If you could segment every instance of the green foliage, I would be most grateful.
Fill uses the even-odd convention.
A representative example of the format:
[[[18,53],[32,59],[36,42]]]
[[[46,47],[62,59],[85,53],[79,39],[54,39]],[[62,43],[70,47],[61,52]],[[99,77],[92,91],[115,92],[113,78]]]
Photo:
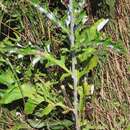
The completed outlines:
[[[24,113],[27,115],[32,115],[34,119],[28,119],[28,123],[34,128],[46,128],[54,130],[60,130],[65,128],[69,130],[75,124],[72,118],[70,118],[74,115],[73,97],[71,96],[73,92],[73,88],[72,79],[73,75],[71,67],[73,55],[74,54],[78,62],[76,65],[76,69],[78,82],[78,86],[77,90],[79,98],[79,106],[78,111],[80,119],[79,119],[81,126],[84,121],[83,115],[85,114],[85,106],[86,98],[91,95],[90,90],[91,91],[93,85],[88,84],[86,80],[82,80],[89,77],[85,76],[87,75],[96,68],[100,60],[100,52],[104,50],[107,54],[107,48],[112,45],[112,41],[102,35],[102,33],[97,30],[98,26],[106,19],[100,19],[91,26],[87,28],[82,19],[86,18],[86,14],[83,8],[84,4],[82,3],[85,1],[78,2],[74,1],[74,8],[73,12],[75,17],[74,22],[77,27],[74,32],[75,38],[75,45],[72,49],[68,40],[67,40],[70,34],[69,23],[67,26],[66,22],[70,15],[65,14],[60,18],[54,14],[56,12],[50,12],[49,7],[43,6],[45,7],[39,6],[41,1],[37,0],[32,0],[34,1],[27,2],[27,6],[24,11],[17,9],[18,15],[15,20],[18,19],[20,24],[18,29],[19,33],[15,33],[15,38],[4,38],[0,43],[0,52],[1,56],[0,61],[0,67],[5,69],[0,71],[0,83],[8,87],[0,90],[0,105],[10,104],[21,99],[25,100],[24,104]],[[33,43],[30,39],[23,40],[19,34],[23,31],[21,25],[30,24],[27,26],[35,27],[35,32],[32,31],[33,29],[28,33],[32,34],[29,39],[33,34],[37,42]],[[54,41],[58,41],[60,48],[55,49],[60,52],[55,55]],[[26,15],[31,22],[29,23],[24,23],[21,19]],[[88,129],[87,122],[83,128]],[[56,32],[56,28],[60,29],[60,33]],[[65,85],[65,89],[61,89],[61,85]],[[37,36],[42,37],[37,39]],[[46,20],[48,22],[45,25]],[[103,47],[100,49],[100,45]],[[31,12],[33,9],[34,13]],[[30,14],[25,14],[28,12]],[[44,15],[39,14],[43,13]],[[44,22],[41,19],[45,20]],[[49,47],[49,50],[46,48]],[[25,6],[22,2],[23,6]],[[35,13],[37,14],[35,17]],[[49,26],[50,28],[46,27]]]
[[[51,120],[53,121],[49,120],[51,121],[46,121],[42,122],[38,120],[36,121],[29,120],[29,124],[34,128],[38,128],[39,129],[45,127],[47,127],[53,130],[59,130],[65,128],[67,128],[72,125],[72,122],[68,120],[62,120],[64,121],[59,120],[55,121]]]
[[[20,86],[22,90],[22,93],[21,92],[18,87],[17,85],[13,85],[11,86],[10,84],[9,88],[10,89],[8,89],[4,92],[4,96],[2,98],[0,103],[3,104],[7,104],[19,99],[23,98],[23,96],[25,97],[32,97],[32,96],[34,93],[34,89],[32,89],[29,85],[25,84],[24,84]],[[22,94],[23,93],[23,95]]]

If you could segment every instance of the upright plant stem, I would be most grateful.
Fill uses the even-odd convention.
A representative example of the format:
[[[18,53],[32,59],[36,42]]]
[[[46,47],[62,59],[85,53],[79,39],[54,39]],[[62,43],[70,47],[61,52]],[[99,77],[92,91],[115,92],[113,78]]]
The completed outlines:
[[[72,77],[73,81],[74,93],[74,112],[76,124],[75,128],[76,126],[76,130],[80,130],[79,118],[78,109],[78,96],[77,92],[78,80],[76,68],[77,60],[74,52],[73,51],[72,58]],[[71,45],[71,49],[72,48],[75,46],[74,41],[75,41],[74,32],[74,17],[73,10],[74,12],[73,7],[73,0],[69,0],[69,11],[70,15],[69,13],[70,17],[70,33],[69,37]]]

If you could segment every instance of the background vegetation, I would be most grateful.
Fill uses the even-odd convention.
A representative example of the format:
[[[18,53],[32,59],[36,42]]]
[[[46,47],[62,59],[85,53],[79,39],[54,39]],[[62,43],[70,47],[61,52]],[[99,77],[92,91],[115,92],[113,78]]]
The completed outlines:
[[[75,107],[73,95],[73,75],[71,72],[71,66],[73,57],[76,57],[77,61],[76,68],[78,76],[77,94],[78,96],[78,122],[80,123],[81,129],[86,130],[94,129],[101,130],[130,130],[129,120],[130,122],[130,88],[129,84],[130,68],[129,52],[130,26],[129,22],[130,18],[130,4],[129,0],[87,0],[83,6],[85,8],[79,8],[80,1],[75,2],[74,7],[80,11],[75,13],[76,17],[75,34],[75,46],[70,46],[69,24],[64,21],[69,21],[68,8],[68,0],[63,1],[59,0],[55,1],[51,0],[33,0],[30,2],[26,0],[1,0],[0,3],[0,80],[0,130],[17,130],[24,129],[31,130],[35,129],[60,130],[64,129],[69,130],[75,129]],[[109,18],[109,22],[102,32],[97,32],[97,26],[105,19]],[[45,11],[34,6],[37,4],[41,7],[44,7]],[[50,12],[52,11],[55,17],[51,17]],[[85,17],[85,23],[82,21]]]

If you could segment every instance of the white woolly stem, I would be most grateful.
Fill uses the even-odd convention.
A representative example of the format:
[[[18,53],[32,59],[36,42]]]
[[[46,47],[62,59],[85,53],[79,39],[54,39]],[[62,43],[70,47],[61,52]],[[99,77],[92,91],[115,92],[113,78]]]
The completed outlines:
[[[76,130],[80,130],[79,116],[78,111],[78,95],[77,91],[78,83],[78,79],[76,67],[77,61],[75,54],[74,52],[72,55],[72,77],[73,81],[74,93],[74,112],[76,125],[75,128]],[[74,17],[73,10],[74,12],[73,7],[73,0],[69,0],[69,8],[70,22],[70,33],[69,37],[71,45],[71,47],[72,49],[75,45],[74,40],[75,42],[74,31]]]

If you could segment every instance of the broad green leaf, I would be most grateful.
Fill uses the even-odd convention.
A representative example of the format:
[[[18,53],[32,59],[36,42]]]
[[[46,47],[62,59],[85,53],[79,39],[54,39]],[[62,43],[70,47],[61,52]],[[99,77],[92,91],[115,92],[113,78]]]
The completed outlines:
[[[54,64],[59,66],[63,69],[70,74],[71,74],[71,70],[70,72],[66,66],[65,67],[65,62],[64,57],[60,57],[62,58],[59,60],[58,60],[53,56],[50,54],[46,52],[45,51],[44,56],[45,58],[50,61]]]
[[[97,28],[99,25],[104,19],[101,19],[99,20],[93,24],[90,28],[86,30],[86,33],[87,37],[86,35],[87,39],[85,40],[89,41],[96,40],[96,39],[98,36]]]
[[[30,97],[28,98],[34,97],[35,93],[36,95],[36,91],[34,87],[33,85],[32,87],[32,85],[28,83],[23,83],[25,84],[21,85],[21,87],[23,94],[25,97]]]
[[[5,63],[6,63],[6,59],[5,61],[4,57],[0,57],[0,62]]]
[[[85,106],[85,102],[86,96],[90,95],[91,89],[91,85],[90,85],[86,82],[84,82],[82,86],[78,86],[78,92],[80,96],[79,107],[81,114],[83,111]]]
[[[87,31],[88,41],[92,41],[98,39],[99,34],[99,30],[100,32],[102,28],[108,23],[109,19],[102,19],[104,18],[100,19],[91,26]]]
[[[41,113],[42,116],[47,115],[55,108],[55,105],[51,103],[50,102],[47,106],[47,107],[44,108]]]
[[[23,48],[18,50],[17,53],[21,54],[22,55],[36,55],[37,54],[37,50],[33,48],[29,47],[25,48]]]
[[[1,100],[0,99],[0,104],[6,104],[10,103],[14,101],[22,98],[22,95],[19,89],[14,85],[15,86],[10,86],[10,88],[6,90]]]
[[[69,127],[73,125],[73,122],[69,120],[64,119],[66,120],[52,120],[48,121],[44,120],[46,121],[38,120],[34,120],[28,119],[28,122],[30,125],[31,126],[34,128],[41,129],[39,128],[43,128],[47,126],[48,126],[53,130],[57,130],[54,128],[59,126],[61,128],[62,126],[62,129],[65,128]]]
[[[10,88],[6,90],[3,97],[0,102],[2,104],[7,104],[17,100],[25,97],[34,98],[34,94],[36,93],[35,89],[29,84],[24,84],[18,87],[17,85],[14,85],[10,86]],[[21,87],[22,93],[20,90]]]
[[[36,94],[28,98],[27,102],[25,104],[24,112],[27,114],[32,114],[33,112],[37,106],[38,105],[44,101],[46,101],[44,97],[40,96],[38,93],[34,93]]]
[[[99,31],[98,33],[97,28],[104,19],[101,19],[99,20],[92,25],[91,27],[83,29],[81,28],[80,30],[80,28],[76,30],[75,35],[76,33],[76,43],[77,45],[86,44],[98,39],[99,37]]]
[[[79,54],[78,57],[81,62],[84,62],[82,61],[87,60],[87,58],[91,56],[93,54],[95,53],[93,52],[97,51],[93,48],[89,48],[91,47],[84,49],[83,48],[83,53]]]
[[[0,75],[0,83],[3,84],[7,85],[9,88],[9,85],[13,84],[15,81],[14,75],[13,74],[11,70],[9,69],[8,68],[5,72],[1,72]]]
[[[37,103],[34,99],[33,101],[30,97],[25,104],[24,112],[27,114],[32,114],[34,110],[39,103]]]
[[[91,85],[90,85],[86,82],[84,82],[83,87],[84,92],[84,96],[87,96],[91,94],[90,91],[91,93]]]
[[[86,74],[91,70],[92,70],[97,66],[98,62],[99,61],[98,56],[93,56],[90,60],[85,68],[80,72],[79,73],[79,78],[80,78],[85,74]]]

